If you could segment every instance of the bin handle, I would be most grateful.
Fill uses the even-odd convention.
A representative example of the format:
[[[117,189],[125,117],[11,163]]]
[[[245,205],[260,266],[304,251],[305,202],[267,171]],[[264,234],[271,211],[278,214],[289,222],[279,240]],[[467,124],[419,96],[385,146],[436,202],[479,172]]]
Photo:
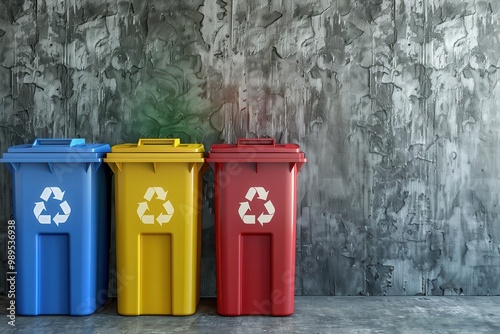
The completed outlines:
[[[255,139],[240,138],[239,140],[238,138],[237,146],[251,146],[260,145],[275,146],[275,142],[274,138],[253,138]]]
[[[62,139],[56,138],[54,139],[35,139],[35,140],[32,146],[34,147],[37,146],[67,146],[72,147],[78,145],[85,145],[85,138],[74,138]]]
[[[180,144],[180,139],[178,138],[140,138],[138,142],[138,146],[153,145],[169,145],[175,147],[179,146]]]

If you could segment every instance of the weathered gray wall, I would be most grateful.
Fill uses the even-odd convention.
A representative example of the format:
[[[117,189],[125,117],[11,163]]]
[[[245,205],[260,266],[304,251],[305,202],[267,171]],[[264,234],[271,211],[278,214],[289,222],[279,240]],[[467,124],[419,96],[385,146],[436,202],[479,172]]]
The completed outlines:
[[[500,226],[499,222],[500,164],[500,84],[500,1],[411,0],[265,1],[261,0],[107,1],[0,0],[0,149],[3,153],[10,145],[32,142],[35,137],[86,137],[88,141],[114,144],[137,139],[141,136],[179,136],[185,141],[201,141],[206,145],[247,136],[274,136],[278,141],[299,143],[310,160],[300,173],[298,213],[296,294],[310,295],[440,295],[457,294],[476,295],[500,294]],[[207,173],[204,195],[202,294],[215,294],[212,174]],[[0,169],[0,219],[3,227],[11,213],[10,178],[5,167]],[[5,226],[0,249],[5,263]],[[4,288],[5,265],[2,267],[0,288]]]

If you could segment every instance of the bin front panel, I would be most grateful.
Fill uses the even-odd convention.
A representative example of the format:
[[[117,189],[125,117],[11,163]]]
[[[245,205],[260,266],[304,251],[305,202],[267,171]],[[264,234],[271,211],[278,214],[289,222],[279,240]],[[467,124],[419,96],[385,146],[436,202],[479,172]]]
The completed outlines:
[[[116,234],[118,285],[118,312],[125,315],[160,314],[187,315],[195,312],[199,298],[198,275],[199,277],[200,203],[201,173],[195,163],[163,163],[141,162],[133,163],[123,162],[120,169],[115,168]]]
[[[295,221],[297,167],[286,163],[266,163],[237,162],[220,164],[216,171],[216,232],[218,312],[223,315],[258,314],[288,315],[293,313],[294,291],[295,251],[295,238],[296,234]]]
[[[100,163],[51,163],[36,163],[21,163],[14,175],[14,212],[16,223],[16,239],[18,253],[16,266],[18,287],[16,296],[18,313],[22,315],[57,314],[86,315],[94,312],[107,298],[107,280],[109,237],[108,171],[106,166],[100,166]]]

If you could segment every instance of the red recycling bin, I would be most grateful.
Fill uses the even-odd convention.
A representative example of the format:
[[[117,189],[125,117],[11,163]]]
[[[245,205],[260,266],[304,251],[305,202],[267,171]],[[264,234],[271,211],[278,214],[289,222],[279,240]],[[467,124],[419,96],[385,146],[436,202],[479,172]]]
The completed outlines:
[[[307,161],[299,146],[294,144],[275,144],[274,139],[239,139],[237,145],[225,144],[216,144],[212,146],[207,159],[215,173],[216,278],[217,282],[217,309],[219,314],[228,316],[262,314],[277,316],[291,315],[294,310],[294,301],[297,175],[303,164]]]

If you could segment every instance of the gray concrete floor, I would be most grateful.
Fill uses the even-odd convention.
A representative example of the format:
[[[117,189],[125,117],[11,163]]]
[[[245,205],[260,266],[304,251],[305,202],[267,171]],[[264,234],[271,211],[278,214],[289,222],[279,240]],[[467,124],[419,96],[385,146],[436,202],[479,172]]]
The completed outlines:
[[[6,297],[0,297],[1,310],[0,333],[107,333],[218,333],[337,333],[500,333],[500,296],[490,297],[427,297],[423,296],[405,297],[302,297],[295,299],[295,313],[288,317],[253,316],[223,317],[217,315],[215,299],[201,299],[196,315],[183,317],[161,316],[119,316],[116,311],[116,301],[112,300],[92,315],[83,317],[56,316],[16,317],[16,327],[12,327],[7,324],[6,310],[8,301]]]

